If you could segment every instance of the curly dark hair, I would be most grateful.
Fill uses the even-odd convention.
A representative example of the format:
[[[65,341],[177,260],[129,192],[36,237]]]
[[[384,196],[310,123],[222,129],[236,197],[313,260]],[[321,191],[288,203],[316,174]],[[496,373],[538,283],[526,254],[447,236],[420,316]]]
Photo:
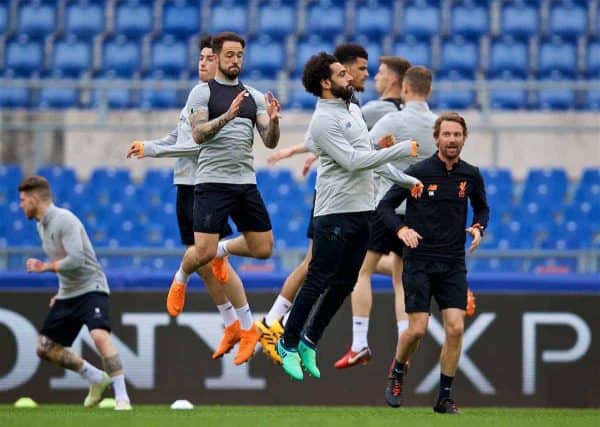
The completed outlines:
[[[212,49],[212,36],[210,35],[204,35],[199,38],[198,45],[199,49],[201,50],[205,48],[209,48]]]
[[[354,63],[358,58],[362,58],[368,61],[368,54],[365,48],[359,44],[351,43],[345,43],[337,46],[333,54],[339,61],[340,63],[345,65]]]
[[[330,66],[335,63],[339,62],[338,59],[334,56],[325,52],[320,52],[317,54],[312,56],[307,62],[304,67],[302,77],[302,82],[307,92],[311,93],[317,97],[320,97],[322,93],[321,81],[331,77],[331,70]]]

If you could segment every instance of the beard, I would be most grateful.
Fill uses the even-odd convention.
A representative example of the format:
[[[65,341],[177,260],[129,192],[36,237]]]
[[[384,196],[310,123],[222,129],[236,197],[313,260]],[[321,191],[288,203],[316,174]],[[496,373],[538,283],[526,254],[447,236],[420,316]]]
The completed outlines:
[[[331,91],[332,95],[337,98],[340,98],[345,101],[349,101],[352,99],[353,93],[354,91],[352,86],[348,85],[347,87],[339,86],[332,84]]]
[[[444,147],[442,150],[444,157],[450,160],[454,160],[460,156],[461,148],[460,146],[456,145],[453,150],[450,150],[448,146]]]
[[[239,76],[240,72],[240,68],[233,68],[225,69],[220,66],[219,67],[219,71],[230,80],[234,80]]]

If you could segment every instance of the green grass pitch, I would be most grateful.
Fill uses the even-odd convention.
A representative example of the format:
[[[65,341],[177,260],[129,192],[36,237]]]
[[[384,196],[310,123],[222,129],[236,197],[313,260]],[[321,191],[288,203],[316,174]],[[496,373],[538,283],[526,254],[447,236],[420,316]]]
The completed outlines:
[[[182,411],[170,410],[168,406],[138,405],[130,412],[118,412],[108,409],[96,409],[88,410],[72,405],[42,405],[33,409],[16,409],[8,405],[0,405],[0,427],[51,427],[55,426],[66,427],[98,426],[105,427],[177,427],[208,426],[223,427],[227,426],[246,427],[310,427],[339,426],[343,427],[390,426],[398,427],[443,426],[507,426],[511,427],[550,426],[600,426],[600,410],[578,409],[462,408],[461,416],[446,416],[432,413],[431,408],[411,407],[396,409],[380,407],[249,406],[197,406],[192,410]]]

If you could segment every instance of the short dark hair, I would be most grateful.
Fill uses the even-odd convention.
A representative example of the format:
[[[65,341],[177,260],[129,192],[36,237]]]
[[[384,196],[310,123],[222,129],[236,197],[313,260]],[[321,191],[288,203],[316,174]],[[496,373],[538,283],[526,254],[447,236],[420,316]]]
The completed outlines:
[[[411,63],[406,59],[400,56],[380,56],[380,63],[385,65],[398,77],[398,81],[401,86],[402,81],[407,70],[411,67]]]
[[[222,49],[223,45],[226,41],[239,42],[242,46],[242,48],[245,48],[245,41],[242,37],[237,34],[233,32],[222,32],[212,37],[212,48],[215,53],[220,53]]]
[[[312,56],[307,62],[304,67],[302,77],[302,82],[307,92],[319,97],[322,95],[321,81],[331,77],[331,65],[340,61],[334,56],[325,52],[320,52],[317,54]]]
[[[460,124],[463,130],[463,134],[466,139],[468,132],[466,122],[462,116],[455,112],[450,112],[440,115],[436,120],[434,126],[434,130],[433,135],[436,140],[438,139],[442,122],[447,121],[455,122]]]
[[[200,50],[207,48],[213,49],[213,39],[211,35],[205,35],[200,37],[198,42],[198,46]]]
[[[52,197],[49,183],[47,179],[41,176],[32,176],[27,178],[26,178],[19,184],[18,189],[19,192],[32,193],[36,193],[43,199],[51,199]]]
[[[351,64],[355,62],[358,58],[362,58],[368,61],[368,54],[365,48],[359,44],[351,43],[345,43],[337,46],[333,54],[337,58],[340,63],[344,64]]]
[[[406,81],[411,90],[416,94],[422,96],[428,96],[431,90],[432,80],[432,72],[425,67],[421,66],[414,66],[407,70],[404,76],[404,81]]]

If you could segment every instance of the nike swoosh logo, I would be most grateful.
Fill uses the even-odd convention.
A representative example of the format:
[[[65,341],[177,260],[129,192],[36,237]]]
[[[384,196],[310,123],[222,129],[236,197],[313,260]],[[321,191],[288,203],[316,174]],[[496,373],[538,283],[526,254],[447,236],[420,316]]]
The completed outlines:
[[[357,362],[359,359],[368,354],[369,354],[369,350],[366,348],[360,351],[353,356],[349,357],[348,362],[349,364],[353,364]]]

